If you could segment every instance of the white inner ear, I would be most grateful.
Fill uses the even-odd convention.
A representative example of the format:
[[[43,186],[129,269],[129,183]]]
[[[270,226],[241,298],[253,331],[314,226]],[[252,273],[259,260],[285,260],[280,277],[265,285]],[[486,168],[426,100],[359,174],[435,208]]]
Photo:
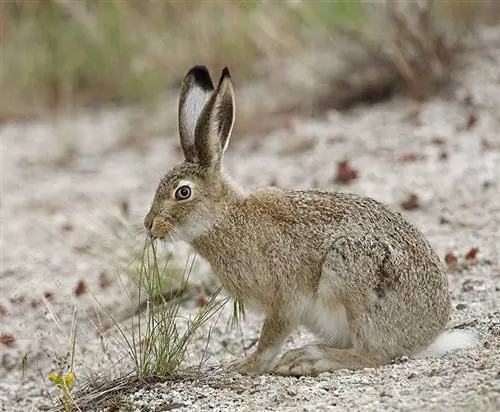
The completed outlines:
[[[225,152],[228,146],[232,133],[235,121],[235,110],[236,110],[234,97],[234,93],[232,84],[227,85],[230,89],[230,91],[232,99],[232,121],[227,138],[225,142],[224,147],[221,148],[223,153]]]
[[[234,125],[235,119],[235,108],[234,103],[233,101],[232,120],[231,126],[229,130],[228,136],[223,147],[222,148],[222,153],[224,153],[228,147]]]
[[[212,92],[208,92],[198,87],[193,87],[188,93],[186,98],[185,107],[185,125],[188,132],[191,138],[194,138],[194,135],[198,119],[205,104],[209,98]]]
[[[210,147],[211,153],[218,153],[218,146],[221,141],[218,131],[222,120],[219,116],[221,105],[221,99],[217,97],[212,113],[212,118],[210,124],[210,134],[209,132],[207,143]],[[221,153],[224,153],[228,146],[234,124],[235,118],[235,106],[233,100],[232,109],[232,121],[228,136],[223,147],[220,147]]]

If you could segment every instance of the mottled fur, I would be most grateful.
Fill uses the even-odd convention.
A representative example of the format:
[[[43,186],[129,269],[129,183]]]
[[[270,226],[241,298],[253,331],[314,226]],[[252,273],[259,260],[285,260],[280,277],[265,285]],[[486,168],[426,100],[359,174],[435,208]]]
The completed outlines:
[[[343,368],[354,369],[385,364],[397,356],[416,354],[424,350],[442,334],[450,315],[451,307],[445,268],[425,237],[400,214],[373,199],[345,193],[334,193],[315,190],[289,191],[272,188],[245,194],[226,177],[221,168],[222,155],[227,146],[234,121],[234,94],[228,70],[223,71],[218,87],[214,91],[207,69],[197,66],[189,71],[184,80],[179,109],[179,129],[186,161],[169,172],[158,187],[151,209],[145,219],[145,225],[153,237],[175,236],[191,244],[195,251],[210,263],[214,273],[229,293],[264,312],[266,316],[256,352],[247,358],[233,362],[230,367],[244,373],[255,374],[270,370],[283,375],[310,375]],[[298,325],[304,325],[321,338],[325,344],[311,345],[289,351],[271,368],[283,341]],[[471,341],[471,335],[448,335],[444,346],[447,350],[467,346]],[[182,201],[174,200],[176,187],[186,184],[192,189],[192,198]],[[199,118],[194,128],[192,120],[194,115]],[[189,94],[196,97],[190,107]],[[200,104],[200,96],[206,103]]]

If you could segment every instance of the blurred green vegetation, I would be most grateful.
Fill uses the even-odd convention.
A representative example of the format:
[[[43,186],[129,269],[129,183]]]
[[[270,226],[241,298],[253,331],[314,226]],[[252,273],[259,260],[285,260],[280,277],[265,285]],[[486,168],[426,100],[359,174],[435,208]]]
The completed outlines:
[[[177,83],[190,65],[202,63],[217,68],[227,65],[237,68],[242,77],[251,76],[256,64],[270,58],[295,54],[309,45],[314,36],[324,35],[333,27],[340,24],[361,24],[363,17],[363,7],[360,0],[350,1],[310,1],[281,2],[254,0],[201,1],[109,0],[15,0],[1,2],[0,25],[0,53],[2,57],[0,72],[0,118],[41,109],[57,110],[68,105],[92,105],[102,103],[132,103],[150,101],[165,93],[168,87]]]
[[[405,2],[392,1],[374,2],[359,0],[323,0],[319,1],[297,0],[270,1],[262,0],[39,0],[0,0],[0,122],[20,117],[24,118],[75,107],[108,103],[127,104],[155,102],[158,97],[168,92],[170,86],[177,86],[187,69],[193,64],[204,64],[215,70],[230,65],[240,79],[254,77],[263,62],[296,55],[319,46],[333,47],[331,41],[340,27],[368,32],[366,39],[384,42],[382,32],[394,32],[392,42],[411,51],[416,37],[429,41],[430,33],[420,33],[416,36],[408,31],[406,23],[396,19],[392,11]],[[423,0],[433,16],[445,11],[449,22],[473,26],[479,18],[497,25],[500,9],[497,0],[443,0],[439,1]],[[382,10],[383,19],[373,23],[374,10]],[[414,1],[415,8],[408,14],[419,15]],[[399,39],[410,34],[409,42]]]

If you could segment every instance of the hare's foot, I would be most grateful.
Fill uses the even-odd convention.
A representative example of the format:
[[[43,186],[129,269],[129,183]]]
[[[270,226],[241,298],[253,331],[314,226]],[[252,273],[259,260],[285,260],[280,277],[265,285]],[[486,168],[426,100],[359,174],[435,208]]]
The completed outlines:
[[[267,372],[272,364],[280,349],[282,343],[292,328],[286,317],[280,316],[280,314],[274,313],[265,318],[256,352],[245,358],[233,361],[226,365],[226,370],[235,371],[247,375],[255,375]]]
[[[316,376],[321,373],[326,372],[330,372],[341,369],[350,369],[352,370],[375,366],[374,363],[364,358],[350,349],[339,349],[324,345],[319,344],[317,345],[309,345],[286,352],[277,362],[272,371],[278,375],[287,376]]]
[[[225,365],[225,370],[232,372],[237,372],[244,375],[257,375],[263,372],[260,360],[256,354],[252,354],[252,355],[239,359],[234,360]]]

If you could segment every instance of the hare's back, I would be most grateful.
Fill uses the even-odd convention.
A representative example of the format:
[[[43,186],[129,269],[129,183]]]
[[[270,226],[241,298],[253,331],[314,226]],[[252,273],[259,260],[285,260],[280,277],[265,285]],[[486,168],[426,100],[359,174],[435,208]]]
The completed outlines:
[[[256,191],[248,197],[244,207],[239,209],[240,213],[247,216],[244,223],[249,226],[248,232],[254,233],[255,241],[262,242],[269,246],[275,243],[279,247],[288,247],[292,245],[296,250],[307,249],[303,252],[307,254],[324,253],[339,237],[356,238],[374,238],[385,244],[400,255],[409,257],[413,260],[419,260],[423,263],[430,260],[439,266],[439,259],[423,234],[400,213],[388,206],[374,199],[350,193],[307,190],[284,191],[273,188]],[[233,223],[241,229],[241,224],[236,218]],[[268,241],[270,236],[274,241]]]
[[[377,227],[384,226],[387,230],[392,226],[397,226],[401,229],[411,226],[409,222],[398,212],[386,205],[370,197],[366,197],[351,193],[323,191],[312,189],[311,190],[293,191],[289,191],[285,192],[287,198],[294,204],[294,208],[297,214],[302,220],[308,217],[314,223],[333,224],[338,223],[359,225],[367,227],[375,226]]]
[[[347,234],[355,232],[360,235],[365,234],[372,235],[389,242],[394,246],[415,247],[425,254],[434,254],[425,236],[400,213],[388,206],[374,199],[350,193],[321,191],[317,190],[306,190],[302,191],[289,191],[285,192],[287,198],[293,206],[296,221],[306,222],[312,228],[321,229],[326,233],[331,233]]]

